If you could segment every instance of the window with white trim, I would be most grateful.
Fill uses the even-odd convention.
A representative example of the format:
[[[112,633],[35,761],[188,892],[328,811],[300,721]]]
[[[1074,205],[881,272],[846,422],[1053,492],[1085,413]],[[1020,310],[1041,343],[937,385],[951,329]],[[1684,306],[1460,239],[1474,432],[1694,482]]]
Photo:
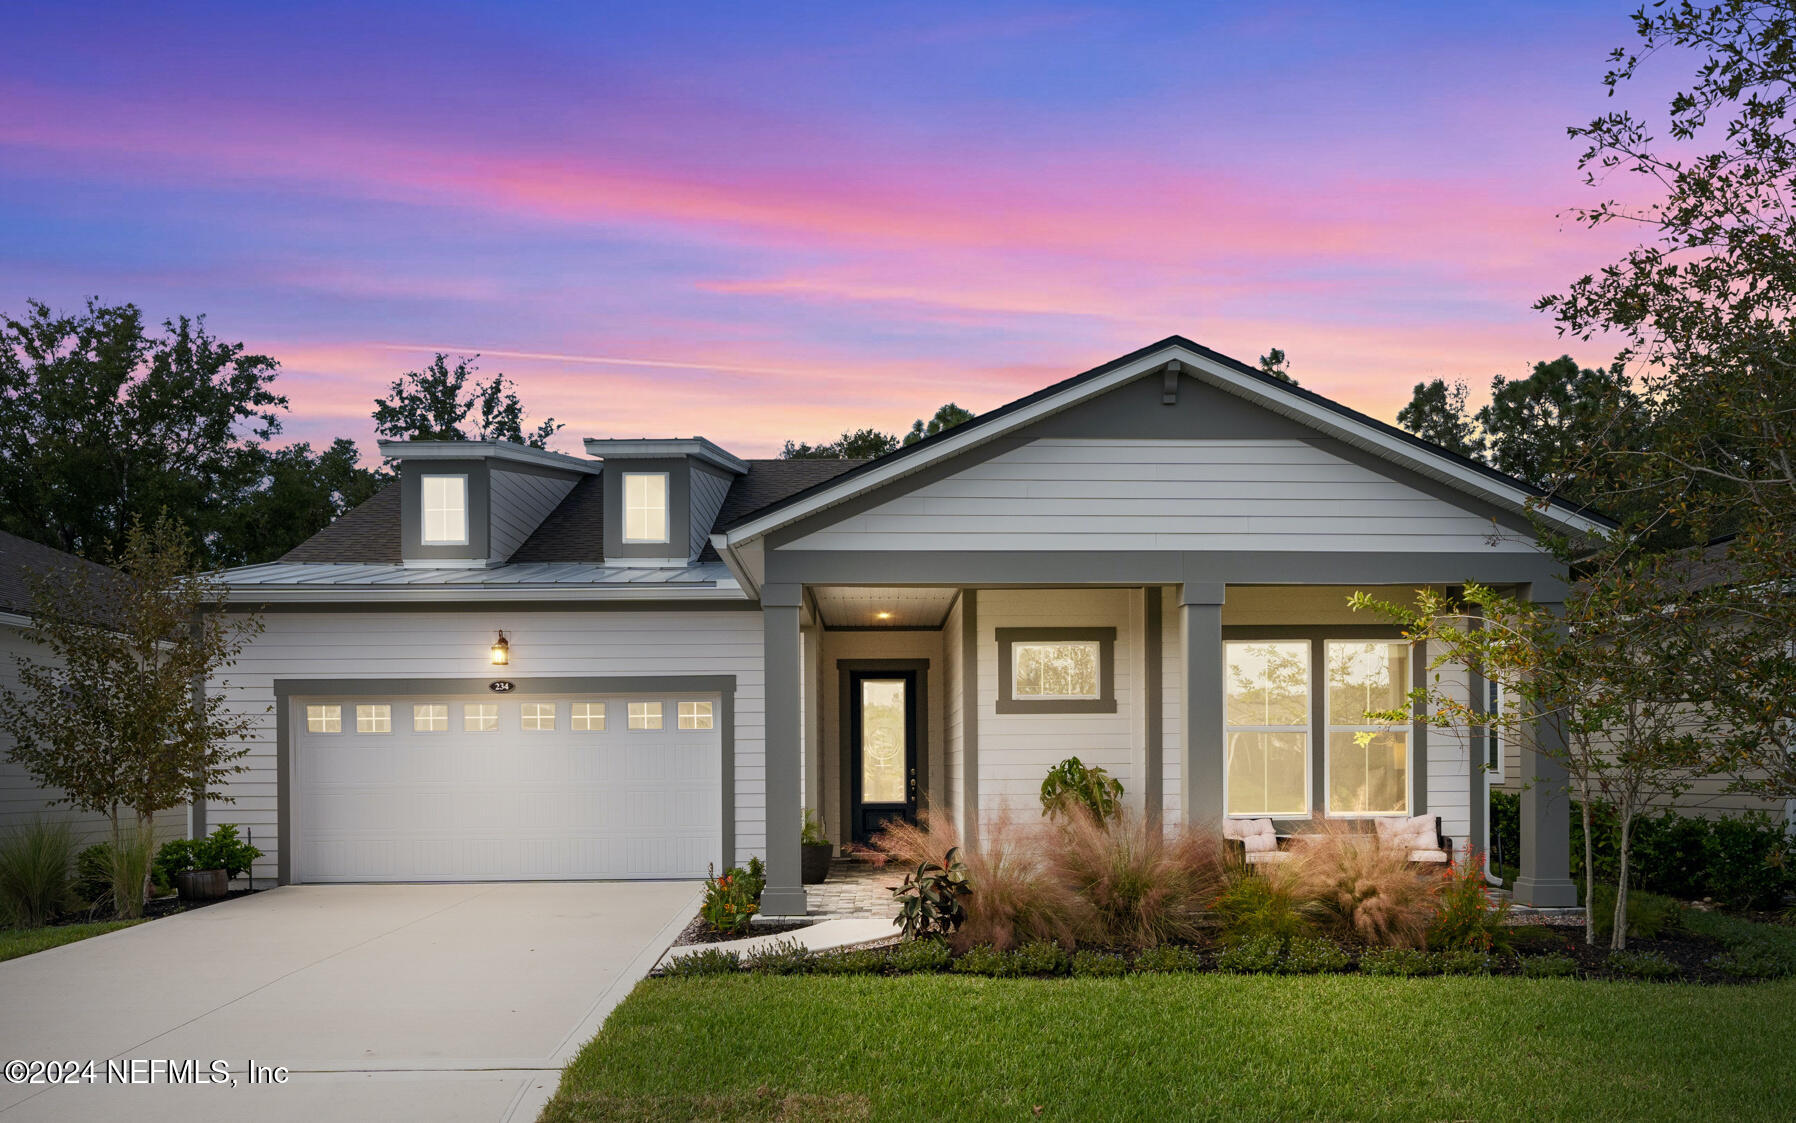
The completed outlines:
[[[498,730],[498,705],[490,703],[472,704],[463,704],[463,729],[467,732],[491,732]]]
[[[625,518],[623,541],[630,543],[664,543],[669,541],[668,495],[669,478],[667,473],[625,473],[622,478]]]
[[[463,475],[423,475],[421,479],[421,501],[422,515],[421,542],[426,545],[464,545],[468,543],[467,499],[467,477]]]
[[[1260,817],[1305,815],[1309,808],[1310,678],[1310,644],[1303,640],[1232,641],[1225,644],[1225,782],[1227,815]]]
[[[663,728],[662,702],[628,702],[628,728],[635,731],[658,730]]]
[[[1410,682],[1410,649],[1406,641],[1328,641],[1326,649],[1327,674],[1325,764],[1328,813],[1332,816],[1390,815],[1406,814],[1409,804],[1409,727],[1376,722],[1368,713],[1406,708]]]
[[[388,733],[392,732],[391,721],[391,706],[387,704],[357,704],[356,709],[356,732],[361,733]]]
[[[552,702],[524,702],[521,707],[521,728],[526,731],[553,731],[556,725],[556,704]]]
[[[713,728],[713,703],[706,701],[680,701],[678,705],[678,728],[682,730],[709,730]]]
[[[605,704],[601,702],[574,702],[571,706],[571,729],[577,732],[605,731]]]
[[[306,727],[308,733],[338,733],[342,731],[340,705],[306,705]]]
[[[413,704],[412,709],[412,731],[421,733],[444,732],[448,731],[448,704]]]

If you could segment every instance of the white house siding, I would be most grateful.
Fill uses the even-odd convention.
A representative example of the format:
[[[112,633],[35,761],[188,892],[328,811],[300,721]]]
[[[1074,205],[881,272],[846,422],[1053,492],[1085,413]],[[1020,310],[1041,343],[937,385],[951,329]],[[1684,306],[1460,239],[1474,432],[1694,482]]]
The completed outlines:
[[[25,826],[37,819],[66,821],[69,825],[79,847],[110,838],[110,821],[106,815],[87,812],[52,802],[62,795],[59,789],[42,787],[26,769],[10,760],[12,740],[0,732],[0,834]],[[0,625],[0,687],[16,691],[19,681],[15,657],[45,658],[43,648],[26,640],[18,628]],[[184,805],[161,812],[155,819],[155,834],[161,839],[185,837],[188,825],[188,810]],[[122,814],[126,822],[133,822],[133,813],[125,809]]]
[[[267,612],[264,630],[208,689],[225,691],[234,710],[256,716],[258,728],[244,762],[249,769],[227,787],[235,802],[209,805],[208,824],[233,823],[253,830],[265,857],[257,864],[256,877],[273,877],[277,871],[277,753],[273,684],[275,678],[364,680],[388,678],[586,676],[735,676],[735,848],[738,859],[764,851],[765,827],[763,728],[764,701],[762,614],[751,611],[518,611],[495,605],[473,612]],[[511,644],[512,663],[500,673],[488,663],[488,650],[497,629],[504,629]]]
[[[963,678],[966,653],[963,648],[964,606],[965,594],[954,601],[942,629],[943,659],[944,764],[946,807],[960,830],[965,831],[964,742],[963,720],[964,706]]]
[[[944,783],[947,766],[945,723],[947,688],[942,631],[870,631],[825,631],[822,650],[822,686],[819,692],[822,788],[821,799],[830,838],[840,845],[851,840],[847,812],[841,796],[844,768],[850,766],[847,729],[841,707],[841,676],[837,668],[840,660],[927,660],[930,667],[924,683],[928,711],[923,716],[923,731],[927,745],[927,788],[920,803],[923,809],[938,806],[948,796]]]
[[[1050,768],[1071,755],[1108,770],[1133,795],[1142,785],[1136,762],[1138,679],[1132,672],[1138,638],[1131,609],[1132,589],[981,590],[978,603],[978,700],[979,808],[981,817],[1009,812],[1026,821],[1038,815],[1040,786]],[[1103,714],[997,714],[998,672],[997,628],[1108,627],[1116,628],[1115,671],[1116,712]]]
[[[792,550],[915,550],[1472,551],[1489,549],[1494,526],[1488,519],[1303,440],[1145,440],[1052,438],[1036,440],[831,525],[782,548]],[[1528,535],[1507,534],[1493,548],[1520,553],[1537,549]]]
[[[491,471],[489,500],[490,522],[489,552],[492,558],[499,560],[508,559],[574,487],[572,479],[509,471],[495,464]]]
[[[690,474],[690,530],[689,557],[696,558],[703,550],[708,541],[712,526],[734,480],[734,476],[726,477],[697,464],[692,464]]]

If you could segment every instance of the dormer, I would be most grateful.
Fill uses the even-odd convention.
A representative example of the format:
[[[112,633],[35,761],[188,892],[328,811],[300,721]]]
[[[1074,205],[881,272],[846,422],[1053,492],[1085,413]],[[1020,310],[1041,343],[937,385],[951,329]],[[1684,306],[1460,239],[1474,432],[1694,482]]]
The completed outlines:
[[[584,444],[587,454],[603,462],[604,556],[609,561],[638,566],[685,566],[695,559],[705,546],[714,521],[734,480],[748,471],[748,465],[703,437],[680,439],[587,439]]]
[[[407,566],[475,568],[502,565],[584,476],[600,474],[600,466],[585,460],[509,442],[425,441],[380,441],[381,455],[398,461],[401,515],[401,559]]]

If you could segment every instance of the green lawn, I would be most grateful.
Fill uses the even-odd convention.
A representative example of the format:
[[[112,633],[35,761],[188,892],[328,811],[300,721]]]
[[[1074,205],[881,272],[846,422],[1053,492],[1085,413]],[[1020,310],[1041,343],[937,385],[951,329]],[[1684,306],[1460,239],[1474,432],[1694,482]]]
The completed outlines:
[[[622,1004],[567,1070],[543,1120],[947,1120],[1387,1119],[1398,1120],[1788,1120],[1796,1114],[1796,981],[1727,987],[1505,978],[1391,978],[1195,975],[1005,981],[961,976],[811,977],[742,976],[647,980]]]
[[[142,919],[115,920],[29,929],[0,929],[0,962],[142,923]]]

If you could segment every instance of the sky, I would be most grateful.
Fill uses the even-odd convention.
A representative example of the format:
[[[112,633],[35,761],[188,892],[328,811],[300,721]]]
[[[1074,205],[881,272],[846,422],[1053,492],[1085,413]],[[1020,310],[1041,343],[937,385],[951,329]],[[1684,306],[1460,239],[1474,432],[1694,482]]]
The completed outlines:
[[[153,319],[204,312],[213,333],[279,359],[288,440],[372,439],[371,402],[396,377],[446,350],[515,379],[532,418],[550,414],[567,424],[552,446],[577,453],[580,437],[706,436],[745,457],[864,426],[900,431],[948,400],[979,412],[1177,332],[1248,362],[1278,346],[1302,385],[1389,421],[1420,379],[1462,377],[1477,387],[1569,350],[1587,365],[1607,361],[1599,345],[1562,340],[1532,301],[1617,256],[1618,234],[1579,227],[1568,210],[1595,202],[1565,128],[1613,107],[1600,83],[1609,49],[1628,42],[1630,1],[1534,4],[479,4],[436,1],[376,4],[6,4],[0,24],[0,313],[20,315],[28,298],[74,310],[88,297],[138,304]]]

